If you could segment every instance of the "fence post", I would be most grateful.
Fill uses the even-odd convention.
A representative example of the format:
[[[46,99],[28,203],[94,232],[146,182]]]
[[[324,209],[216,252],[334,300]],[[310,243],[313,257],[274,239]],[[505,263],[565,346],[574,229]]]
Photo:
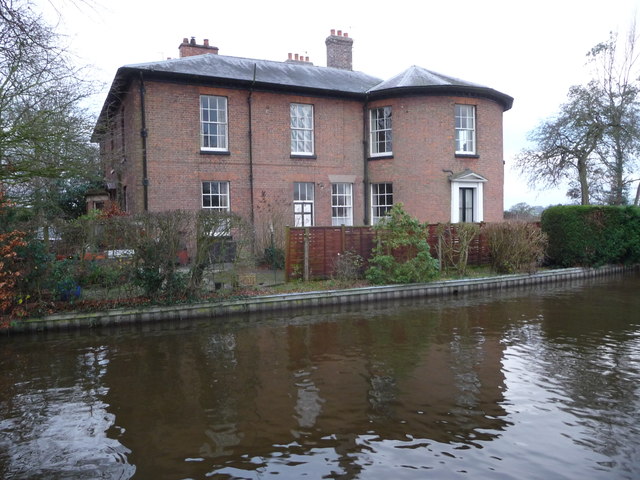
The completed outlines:
[[[291,264],[291,248],[290,241],[291,243],[290,234],[290,227],[287,225],[285,228],[285,282],[289,282],[290,278]]]
[[[304,231],[304,267],[303,278],[304,282],[308,282],[309,280],[309,228],[307,227]]]

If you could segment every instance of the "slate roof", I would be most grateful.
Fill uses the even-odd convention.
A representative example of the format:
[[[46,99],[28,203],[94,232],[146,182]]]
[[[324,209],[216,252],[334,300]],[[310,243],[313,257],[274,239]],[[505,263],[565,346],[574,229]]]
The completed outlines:
[[[255,84],[260,86],[283,87],[289,89],[302,89],[323,90],[329,92],[340,92],[350,94],[362,94],[383,80],[363,73],[333,68],[315,66],[298,62],[280,62],[210,54],[206,54],[158,62],[127,65],[120,70],[132,70],[221,80],[226,81],[239,81],[245,83],[253,83],[255,70]]]
[[[99,126],[109,110],[118,104],[131,79],[141,74],[146,78],[158,78],[176,81],[197,82],[226,86],[239,86],[263,89],[357,98],[362,100],[417,93],[430,94],[451,94],[487,97],[501,104],[505,110],[510,109],[513,101],[512,97],[487,87],[437,73],[417,66],[413,66],[388,80],[383,80],[361,72],[312,65],[299,62],[281,62],[211,54],[204,54],[189,57],[153,62],[126,65],[118,69],[98,120]]]
[[[414,65],[403,72],[379,84],[370,90],[374,91],[397,88],[424,86],[463,86],[482,87],[481,85],[462,80],[434,72],[418,66]]]
[[[475,95],[488,97],[502,104],[505,110],[511,109],[513,98],[507,95],[485,86],[442,74],[414,65],[401,73],[387,80],[380,83],[368,91],[369,94],[382,93],[388,96],[393,95],[413,93],[459,93],[465,95]]]

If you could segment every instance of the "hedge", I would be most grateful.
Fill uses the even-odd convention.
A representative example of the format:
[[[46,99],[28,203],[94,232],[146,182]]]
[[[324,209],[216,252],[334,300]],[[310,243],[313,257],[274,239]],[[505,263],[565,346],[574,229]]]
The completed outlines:
[[[635,263],[640,262],[640,208],[632,206],[555,206],[544,210],[541,219],[541,228],[548,236],[547,258],[551,264],[567,267],[572,266],[598,266],[606,264]]]

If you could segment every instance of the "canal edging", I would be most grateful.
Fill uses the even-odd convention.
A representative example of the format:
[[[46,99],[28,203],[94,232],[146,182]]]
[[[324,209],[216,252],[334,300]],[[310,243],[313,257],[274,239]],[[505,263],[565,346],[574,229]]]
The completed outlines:
[[[232,301],[116,309],[98,312],[75,312],[51,315],[14,321],[5,331],[9,333],[16,332],[35,332],[47,330],[61,330],[174,320],[186,320],[206,317],[215,318],[246,313],[254,313],[310,307],[317,307],[409,298],[452,295],[485,290],[492,290],[594,277],[620,273],[637,269],[637,266],[605,266],[597,268],[571,268],[550,270],[529,274],[517,274],[488,277],[441,281],[426,283],[362,287],[342,290],[331,290],[258,296],[253,298]]]

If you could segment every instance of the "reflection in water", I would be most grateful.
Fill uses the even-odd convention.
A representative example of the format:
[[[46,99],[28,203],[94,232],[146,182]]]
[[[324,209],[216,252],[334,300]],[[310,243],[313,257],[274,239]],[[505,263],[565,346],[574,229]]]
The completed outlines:
[[[35,351],[17,352],[10,348],[8,353],[14,353],[18,358],[13,359],[25,370],[2,371],[3,377],[6,373],[16,383],[2,382],[2,391],[14,393],[9,399],[0,394],[0,473],[4,473],[3,478],[72,478],[76,479],[115,478],[130,478],[136,469],[126,462],[129,450],[116,441],[107,437],[108,431],[113,427],[115,416],[107,411],[108,405],[102,401],[108,390],[101,381],[108,364],[108,349],[98,346],[68,357],[60,362],[53,361],[51,365],[46,364],[42,355]],[[39,376],[29,377],[29,370],[36,370]],[[39,375],[51,375],[40,379]],[[3,358],[2,366],[7,366]]]
[[[497,293],[384,304],[284,318],[249,318],[250,322],[209,322],[129,328],[103,335],[99,332],[0,339],[0,478],[96,478],[139,479],[262,478],[268,475],[295,478],[387,479],[392,478],[458,478],[632,478],[640,474],[638,416],[640,404],[640,325],[629,313],[639,310],[640,301],[635,294],[640,278],[627,276],[594,282]]]

